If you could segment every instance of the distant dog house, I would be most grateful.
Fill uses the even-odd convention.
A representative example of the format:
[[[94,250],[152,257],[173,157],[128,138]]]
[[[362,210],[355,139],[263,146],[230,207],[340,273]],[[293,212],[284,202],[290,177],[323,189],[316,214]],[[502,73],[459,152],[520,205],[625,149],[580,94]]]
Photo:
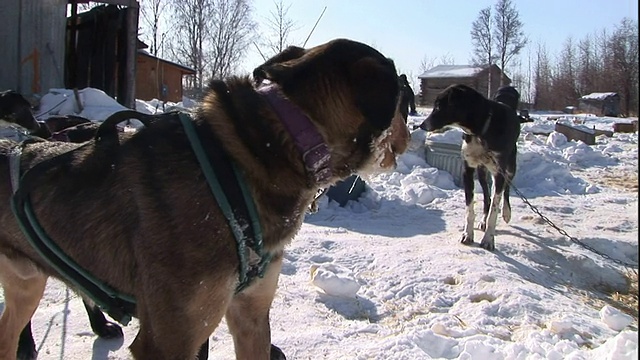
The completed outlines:
[[[454,65],[439,65],[423,73],[419,78],[421,82],[420,86],[421,94],[419,98],[420,105],[427,106],[433,105],[435,99],[440,92],[452,84],[463,84],[471,87],[478,91],[486,97],[491,97],[496,90],[501,86],[500,81],[501,71],[499,67],[494,64],[490,66]],[[507,75],[502,74],[503,79],[502,86],[510,85],[511,80]],[[491,77],[491,94],[488,94],[489,88],[489,77]]]
[[[609,116],[616,117],[620,115],[620,96],[614,92],[599,92],[582,96],[579,100],[579,105],[578,107],[581,112],[587,113],[591,113],[597,116]]]

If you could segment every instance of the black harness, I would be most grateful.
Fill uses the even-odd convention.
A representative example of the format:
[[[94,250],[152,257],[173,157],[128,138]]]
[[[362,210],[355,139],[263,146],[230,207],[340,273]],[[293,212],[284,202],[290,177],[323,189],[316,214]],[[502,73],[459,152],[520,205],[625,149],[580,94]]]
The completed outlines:
[[[185,113],[176,112],[152,116],[127,110],[112,115],[101,124],[95,136],[95,146],[115,153],[119,144],[117,124],[130,119],[137,119],[147,127],[158,121],[178,121],[183,127],[213,194],[228,222],[238,245],[239,267],[239,280],[236,293],[247,287],[255,277],[263,277],[272,256],[263,249],[262,233],[254,203],[241,173],[226,153],[218,138],[210,131],[196,132],[192,119]],[[34,249],[58,272],[72,284],[88,296],[104,311],[115,320],[126,325],[135,314],[136,304],[135,298],[130,294],[123,294],[89,273],[62,251],[40,226],[31,206],[30,194],[37,186],[39,177],[50,169],[67,164],[76,150],[94,144],[89,142],[71,150],[38,163],[25,171],[20,177],[19,161],[22,148],[29,140],[14,148],[13,154],[10,158],[14,193],[11,203],[12,209],[23,232]],[[206,147],[201,146],[202,141],[206,143]]]

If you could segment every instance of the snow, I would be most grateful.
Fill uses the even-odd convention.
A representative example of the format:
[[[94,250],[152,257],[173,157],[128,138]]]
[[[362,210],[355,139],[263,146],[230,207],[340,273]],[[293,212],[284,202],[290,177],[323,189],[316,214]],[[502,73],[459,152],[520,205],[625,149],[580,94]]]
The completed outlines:
[[[459,77],[471,77],[475,76],[478,72],[483,71],[481,67],[472,66],[468,65],[440,65],[428,70],[418,77],[421,78],[430,78]]]
[[[291,359],[634,359],[638,358],[638,320],[606,304],[600,289],[625,290],[625,267],[601,257],[559,234],[512,191],[512,223],[498,222],[495,252],[458,243],[465,221],[464,192],[454,184],[451,175],[428,165],[424,159],[424,140],[456,141],[460,133],[429,134],[414,129],[408,152],[399,157],[396,171],[364,177],[368,187],[361,198],[342,207],[322,196],[317,213],[307,215],[304,224],[287,251],[271,313],[272,341]],[[612,137],[598,136],[596,146],[568,140],[552,128],[559,114],[532,114],[535,122],[522,125],[515,187],[549,220],[585,245],[638,268],[638,133],[616,133]],[[32,322],[40,359],[130,359],[128,348],[138,328],[135,318],[124,330],[124,340],[102,340],[92,333],[80,298],[59,281],[51,280]],[[83,116],[98,120],[121,108],[94,89],[85,89]],[[223,321],[211,336],[210,359],[234,359],[232,339]],[[609,118],[571,115],[599,128],[610,128]],[[53,105],[70,96],[68,91],[56,89],[42,99]],[[152,112],[163,107],[156,101],[138,102],[141,111]],[[409,129],[421,122],[430,109],[419,109],[423,115],[409,118]],[[73,104],[63,103],[54,111],[73,110]],[[481,201],[476,202],[476,212],[481,213]]]
[[[613,92],[596,92],[594,93],[588,94],[581,97],[580,99],[589,100],[604,100],[608,97],[613,96],[617,96],[617,93]]]
[[[600,311],[600,317],[603,322],[610,328],[615,331],[620,331],[627,327],[633,322],[633,318],[617,309],[612,307],[606,304]]]

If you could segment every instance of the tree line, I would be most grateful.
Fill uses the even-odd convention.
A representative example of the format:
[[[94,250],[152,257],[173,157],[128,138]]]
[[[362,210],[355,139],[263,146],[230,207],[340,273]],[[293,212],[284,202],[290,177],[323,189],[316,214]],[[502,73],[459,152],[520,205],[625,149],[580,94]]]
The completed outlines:
[[[543,44],[529,45],[518,10],[512,0],[497,0],[494,6],[482,9],[471,26],[472,64],[480,66],[495,64],[506,72],[522,95],[522,101],[529,103],[534,109],[561,110],[567,106],[575,106],[581,96],[594,92],[617,92],[621,98],[621,111],[628,115],[638,115],[638,23],[625,18],[610,32],[603,30],[579,40],[568,38],[559,54],[551,54]],[[202,89],[209,78],[223,78],[236,72],[250,48],[254,47],[265,59],[293,43],[289,37],[297,26],[288,16],[289,6],[285,6],[282,0],[274,1],[274,9],[267,18],[259,20],[262,27],[258,33],[258,24],[252,13],[252,0],[140,0],[140,16],[141,36],[149,43],[149,51],[153,54],[196,69],[196,75],[189,78],[187,88]],[[449,54],[438,58],[424,59],[421,71],[438,63],[452,64],[453,60]],[[529,57],[523,61],[521,53],[527,47]],[[497,90],[489,88],[487,97]]]
[[[289,37],[296,25],[287,15],[289,7],[285,6],[282,0],[274,2],[274,9],[268,18],[262,20],[262,33],[258,32],[258,24],[253,18],[252,0],[140,0],[140,34],[149,44],[149,52],[154,55],[174,61],[194,69],[197,75],[188,78],[185,88],[193,90],[201,91],[209,79],[221,79],[237,72],[249,49],[254,46],[265,59],[282,50],[290,44]]]
[[[571,38],[566,40],[560,52],[554,59],[543,45],[538,45],[535,53],[533,77],[532,81],[535,91],[533,102],[536,108],[543,109],[561,109],[569,105],[575,106],[579,97],[595,92],[615,92],[619,94],[621,101],[620,105],[622,113],[628,116],[638,115],[638,55],[638,23],[625,17],[610,34],[605,30],[587,36],[577,41]]]
[[[561,110],[568,106],[577,106],[579,97],[595,92],[617,92],[621,99],[621,111],[628,115],[638,115],[638,23],[628,18],[623,19],[610,34],[603,30],[578,41],[568,38],[559,54],[550,54],[543,44],[537,44],[534,55],[529,51],[528,68],[522,69],[523,62],[518,56],[528,43],[518,11],[512,0],[498,0],[494,6],[481,9],[471,26],[472,64],[480,66],[496,64],[504,71],[510,72],[513,85],[521,91],[523,101],[529,103],[534,109]],[[491,79],[489,79],[488,97],[497,89],[491,89]]]

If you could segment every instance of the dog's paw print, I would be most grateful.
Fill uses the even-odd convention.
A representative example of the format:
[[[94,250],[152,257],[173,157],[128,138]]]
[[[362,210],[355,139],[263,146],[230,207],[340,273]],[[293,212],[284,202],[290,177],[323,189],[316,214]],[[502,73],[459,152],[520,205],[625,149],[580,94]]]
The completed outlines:
[[[454,286],[455,285],[459,285],[461,282],[460,278],[452,276],[449,276],[445,278],[444,277],[443,281],[445,284]]]
[[[485,293],[478,293],[480,294],[475,294],[470,296],[470,301],[473,303],[478,303],[484,301],[491,302],[496,301],[497,297],[491,294]]]
[[[320,246],[325,249],[330,250],[335,246],[335,242],[333,241],[324,241],[320,243]]]
[[[485,275],[481,276],[480,280],[487,282],[494,282],[496,281],[495,278],[489,275]]]
[[[314,255],[309,258],[310,261],[317,263],[328,263],[333,261],[333,258],[329,256],[321,254],[317,254],[319,255]]]

